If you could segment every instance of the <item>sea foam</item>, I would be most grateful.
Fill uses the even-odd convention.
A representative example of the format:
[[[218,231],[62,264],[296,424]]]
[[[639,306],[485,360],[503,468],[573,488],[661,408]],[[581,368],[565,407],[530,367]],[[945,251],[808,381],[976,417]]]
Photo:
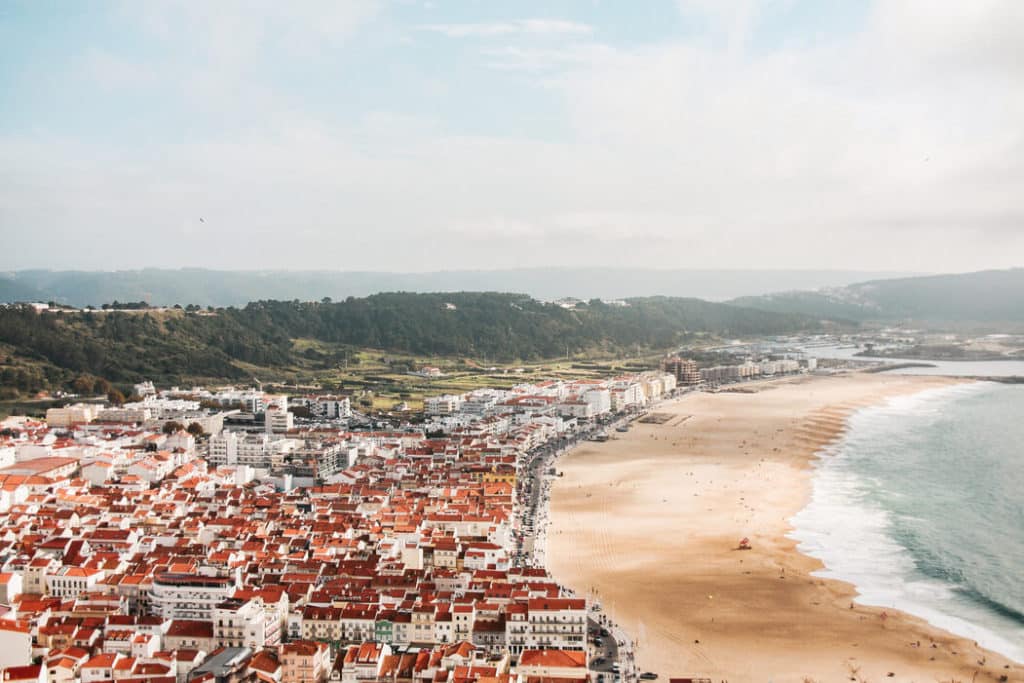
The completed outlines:
[[[902,610],[1015,660],[1024,662],[1024,623],[971,597],[971,588],[928,575],[926,561],[912,551],[913,545],[896,533],[896,513],[883,500],[901,501],[900,526],[929,529],[936,521],[905,510],[913,507],[915,492],[912,479],[890,481],[894,460],[904,453],[927,447],[928,431],[947,419],[960,401],[974,397],[981,400],[995,385],[979,382],[935,389],[892,399],[881,405],[863,409],[850,416],[846,433],[818,453],[809,504],[790,520],[794,527],[790,535],[801,552],[821,560],[825,566],[814,575],[850,582],[857,588],[857,603]],[[978,533],[1015,533],[1011,529],[978,529]],[[931,470],[925,466],[911,476],[925,478]],[[1024,567],[1018,567],[1017,575],[1006,580],[1024,580]],[[872,468],[873,463],[888,460],[888,468]],[[882,501],[877,493],[881,491],[887,494]]]

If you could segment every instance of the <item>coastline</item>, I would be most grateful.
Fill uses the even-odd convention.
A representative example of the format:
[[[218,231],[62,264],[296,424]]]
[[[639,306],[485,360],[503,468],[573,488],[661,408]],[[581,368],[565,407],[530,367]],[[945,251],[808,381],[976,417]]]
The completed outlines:
[[[606,443],[581,445],[558,461],[564,476],[553,483],[547,562],[556,579],[580,593],[599,597],[606,612],[639,642],[636,655],[639,668],[662,676],[701,675],[728,681],[878,680],[921,681],[1024,679],[1024,667],[902,612],[852,604],[857,592],[850,583],[813,576],[823,563],[798,551],[790,519],[809,502],[815,454],[842,435],[853,410],[889,399],[963,381],[942,377],[854,373],[830,377],[804,377],[759,383],[752,392],[693,393],[654,409],[673,416],[663,424],[635,424],[629,433]],[[735,550],[741,537],[751,538],[752,551]]]

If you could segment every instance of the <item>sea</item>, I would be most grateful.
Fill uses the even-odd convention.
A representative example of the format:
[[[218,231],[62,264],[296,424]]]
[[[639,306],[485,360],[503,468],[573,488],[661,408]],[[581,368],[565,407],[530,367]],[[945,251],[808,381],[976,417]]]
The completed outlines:
[[[792,535],[801,551],[822,560],[825,566],[817,575],[843,580],[856,585],[859,603],[902,610],[1017,661],[1024,662],[1024,385],[973,382],[902,396],[852,414],[845,436],[823,449],[816,461],[810,504],[794,517]],[[972,363],[969,371],[950,360],[929,369],[908,369],[915,373],[997,376],[1024,374],[1020,361]]]

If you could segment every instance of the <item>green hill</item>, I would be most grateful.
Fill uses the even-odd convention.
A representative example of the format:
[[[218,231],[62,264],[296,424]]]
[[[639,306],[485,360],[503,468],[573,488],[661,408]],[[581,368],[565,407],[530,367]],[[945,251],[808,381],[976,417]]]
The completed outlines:
[[[303,364],[326,368],[344,361],[346,349],[371,348],[424,356],[458,356],[495,361],[539,360],[583,353],[611,353],[669,349],[701,333],[727,337],[782,334],[820,327],[818,323],[799,315],[774,313],[692,299],[660,297],[631,299],[620,306],[593,301],[568,308],[517,294],[463,292],[426,294],[388,293],[336,302],[259,301],[240,308],[70,312],[38,312],[27,306],[0,307],[0,343],[9,350],[6,367],[0,356],[0,383],[18,382],[22,391],[61,385],[79,374],[91,374],[121,383],[147,378],[166,383],[194,379],[231,379],[252,377],[255,368],[270,369],[260,377],[272,378],[273,371]],[[39,363],[43,377],[32,380],[3,374],[18,359]],[[327,351],[295,347],[297,339],[321,341]]]

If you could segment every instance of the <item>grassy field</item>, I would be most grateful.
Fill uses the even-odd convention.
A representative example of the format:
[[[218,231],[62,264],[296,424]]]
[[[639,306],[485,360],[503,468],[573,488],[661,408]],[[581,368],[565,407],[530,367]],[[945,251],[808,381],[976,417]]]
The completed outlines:
[[[626,359],[590,355],[528,363],[496,364],[479,359],[416,356],[373,349],[355,349],[308,339],[295,339],[294,344],[296,363],[292,366],[271,368],[238,363],[253,379],[245,381],[234,380],[233,384],[251,384],[258,380],[268,389],[292,393],[335,391],[351,395],[356,409],[388,412],[404,401],[410,411],[420,411],[425,397],[446,393],[462,393],[480,388],[508,388],[519,383],[535,382],[550,378],[571,379],[605,378],[618,372],[637,371],[656,367],[661,354],[650,354]],[[8,390],[7,395],[0,396],[0,417],[10,414],[43,414],[54,402]],[[227,381],[214,377],[186,377],[179,384],[184,387],[195,385],[219,386]],[[443,374],[439,377],[424,377],[412,373],[424,367],[437,367]],[[20,364],[42,366],[46,364],[18,359]],[[152,378],[160,385],[160,378]]]
[[[588,356],[539,362],[495,365],[472,359],[411,356],[370,349],[349,352],[345,360],[334,367],[296,369],[296,376],[305,376],[305,381],[290,390],[300,389],[304,385],[310,388],[333,389],[353,395],[354,407],[390,412],[399,402],[406,402],[411,410],[420,410],[424,397],[446,393],[462,393],[481,388],[508,388],[518,383],[535,382],[548,378],[579,379],[606,377],[617,372],[635,371],[656,367],[660,354],[656,354],[628,359]],[[323,343],[309,340],[295,340],[295,346],[300,353],[310,349],[324,355],[338,352]],[[413,374],[424,367],[437,367],[443,374],[439,377],[425,377]],[[290,389],[286,384],[280,388]]]

